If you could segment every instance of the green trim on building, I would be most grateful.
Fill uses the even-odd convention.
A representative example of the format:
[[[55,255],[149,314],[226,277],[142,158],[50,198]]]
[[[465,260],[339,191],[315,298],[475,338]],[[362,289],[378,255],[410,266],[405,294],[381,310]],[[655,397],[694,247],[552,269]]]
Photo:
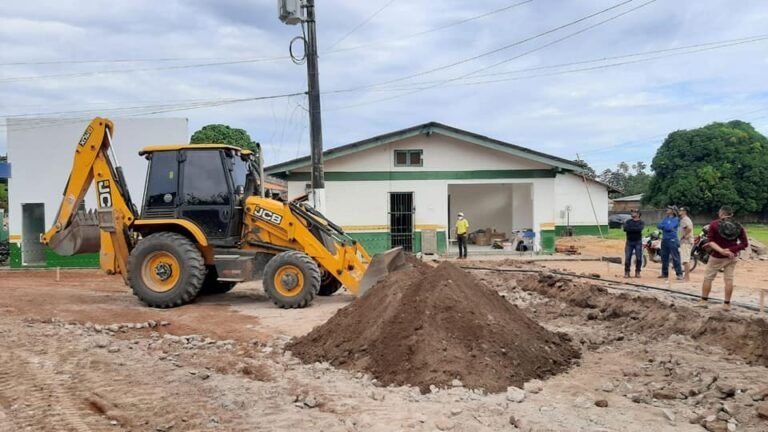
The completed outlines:
[[[359,172],[345,172],[335,171],[325,172],[325,181],[382,181],[435,180],[461,180],[484,179],[518,179],[541,178],[554,178],[557,174],[556,170],[542,169],[525,169],[523,170],[485,170],[463,171],[381,171]],[[310,172],[294,172],[287,176],[286,181],[310,181]]]
[[[545,230],[543,229],[539,231],[541,251],[544,254],[553,254],[555,251],[555,245],[556,241],[555,230]]]
[[[349,236],[361,243],[368,253],[372,255],[378,253],[383,252],[391,248],[390,232],[346,232]],[[436,237],[438,254],[442,255],[446,253],[446,231],[436,231]],[[422,248],[422,238],[421,231],[414,232],[413,247],[413,253],[421,252]]]
[[[608,231],[608,225],[600,225],[600,229],[597,225],[572,225],[571,227],[574,236],[587,235],[595,236],[599,236],[602,229],[602,235],[607,235]],[[561,237],[566,235],[566,231],[567,227],[563,225],[557,225],[555,228],[555,232],[556,236]]]
[[[21,248],[18,243],[10,243],[10,259],[9,264],[11,268],[19,269],[20,268],[53,268],[57,267],[66,268],[99,268],[100,264],[99,253],[85,254],[70,256],[60,256],[47,247],[44,249],[44,263],[33,265],[22,265],[21,254]]]

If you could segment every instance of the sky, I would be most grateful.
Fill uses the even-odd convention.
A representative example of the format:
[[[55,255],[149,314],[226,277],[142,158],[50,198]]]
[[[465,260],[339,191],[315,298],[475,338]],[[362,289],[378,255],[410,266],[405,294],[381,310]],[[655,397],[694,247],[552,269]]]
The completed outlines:
[[[599,171],[625,161],[651,161],[659,145],[670,131],[699,127],[715,121],[745,120],[768,135],[768,8],[763,0],[489,0],[478,1],[380,0],[374,1],[316,0],[324,145],[330,148],[432,120],[569,159],[582,158]],[[4,2],[0,25],[0,117],[50,117],[75,118],[141,116],[188,117],[191,133],[207,124],[220,123],[243,129],[264,146],[267,165],[309,154],[309,140],[305,65],[294,64],[287,53],[290,40],[301,35],[301,27],[279,22],[275,0],[71,0],[12,0]],[[0,155],[6,151],[4,120],[0,120]],[[302,53],[300,40],[293,46]]]

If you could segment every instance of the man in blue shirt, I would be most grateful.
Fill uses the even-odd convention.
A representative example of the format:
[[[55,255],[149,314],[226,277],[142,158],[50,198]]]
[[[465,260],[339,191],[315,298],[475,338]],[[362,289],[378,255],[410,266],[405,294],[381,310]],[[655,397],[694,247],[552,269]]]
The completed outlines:
[[[677,280],[683,280],[683,275],[679,251],[679,241],[678,236],[679,220],[676,207],[672,206],[667,206],[666,216],[656,227],[662,231],[661,253],[662,267],[660,278],[669,279],[669,262],[671,257]]]

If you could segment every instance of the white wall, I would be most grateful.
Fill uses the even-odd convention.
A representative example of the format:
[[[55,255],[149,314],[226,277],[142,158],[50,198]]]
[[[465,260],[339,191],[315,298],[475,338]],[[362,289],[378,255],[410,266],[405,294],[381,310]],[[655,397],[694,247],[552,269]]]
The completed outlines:
[[[566,225],[566,219],[560,217],[560,212],[570,205],[572,209],[570,213],[570,225],[606,225],[608,217],[608,191],[606,187],[598,183],[589,180],[585,183],[581,176],[570,174],[556,176],[555,186],[554,219],[558,225]],[[589,198],[591,193],[592,204]],[[594,213],[591,205],[594,204]],[[597,223],[595,217],[597,213]]]
[[[65,185],[72,167],[75,148],[89,121],[53,119],[34,119],[16,120],[12,119],[7,121],[8,158],[13,168],[13,176],[9,181],[9,225],[11,235],[21,235],[21,203],[45,203],[46,228],[50,227],[60,204]],[[189,139],[187,118],[147,118],[143,119],[112,119],[115,126],[113,141],[119,161],[123,167],[130,192],[134,201],[140,207],[146,173],[147,160],[137,155],[139,150],[147,145],[188,143]],[[95,208],[95,198],[92,188],[86,196],[86,207]]]
[[[364,171],[445,171],[468,170],[504,170],[527,169],[550,169],[550,166],[517,157],[445,136],[436,133],[429,136],[420,135],[355,153],[332,159],[326,160],[324,165],[325,171],[359,172]],[[423,167],[394,167],[394,153],[395,149],[423,149]],[[299,172],[309,172],[309,166],[295,170]]]
[[[534,208],[534,203],[532,194],[533,184],[512,184],[513,191],[512,198],[512,226],[513,230],[518,230],[531,229],[538,230],[538,227],[534,226],[533,220]]]
[[[348,227],[359,227],[358,231],[369,231],[371,226],[377,226],[385,229],[389,222],[387,213],[389,204],[388,192],[414,192],[415,225],[437,225],[444,228],[452,229],[454,223],[455,215],[448,216],[448,198],[449,184],[452,189],[458,186],[468,187],[482,185],[483,190],[498,190],[501,194],[499,200],[503,202],[512,222],[496,228],[502,230],[532,228],[538,232],[540,223],[555,223],[553,205],[554,178],[544,178],[540,179],[510,179],[464,180],[459,184],[454,180],[382,181],[326,181],[326,214],[331,220],[340,225]],[[288,181],[289,197],[295,197],[304,191],[306,181]],[[482,228],[483,219],[476,210],[463,208],[474,228]],[[486,198],[496,199],[493,194],[477,194],[477,198],[485,202]],[[475,204],[481,208],[486,204]]]

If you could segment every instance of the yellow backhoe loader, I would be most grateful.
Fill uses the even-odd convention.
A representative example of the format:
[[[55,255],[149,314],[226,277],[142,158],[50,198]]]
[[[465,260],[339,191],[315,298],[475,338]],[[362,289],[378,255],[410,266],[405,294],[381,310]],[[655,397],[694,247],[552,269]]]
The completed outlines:
[[[307,307],[317,295],[331,295],[343,286],[353,294],[360,295],[388,273],[405,265],[402,249],[396,248],[371,258],[362,245],[306,203],[306,198],[285,202],[265,197],[259,163],[250,151],[220,144],[151,146],[139,151],[149,162],[141,211],[133,203],[112,145],[113,124],[109,119],[95,118],[86,129],[76,148],[73,165],[53,227],[42,236],[41,241],[60,255],[100,252],[101,268],[108,272],[120,274],[136,296],[147,305],[161,308],[176,307],[193,301],[199,294],[228,292],[239,282],[262,278],[265,292],[276,305],[283,308]],[[96,186],[97,210],[84,212],[81,203],[91,185]]]

